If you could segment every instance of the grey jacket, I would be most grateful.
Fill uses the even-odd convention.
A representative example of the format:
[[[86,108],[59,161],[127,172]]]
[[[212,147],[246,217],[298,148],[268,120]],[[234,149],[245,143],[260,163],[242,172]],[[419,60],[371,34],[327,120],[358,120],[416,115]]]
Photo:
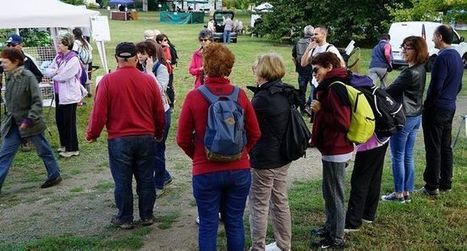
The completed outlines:
[[[3,137],[5,137],[14,123],[19,127],[23,122],[28,124],[28,127],[19,131],[22,138],[33,136],[42,133],[46,128],[42,113],[42,101],[38,83],[33,73],[21,66],[13,72],[6,74],[6,83],[5,98],[6,110],[1,123],[1,133]]]

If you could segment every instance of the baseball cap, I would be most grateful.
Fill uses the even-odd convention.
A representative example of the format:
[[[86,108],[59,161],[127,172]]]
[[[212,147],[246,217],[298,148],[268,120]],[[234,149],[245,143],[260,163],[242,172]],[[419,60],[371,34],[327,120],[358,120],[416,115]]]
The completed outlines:
[[[8,44],[15,44],[13,45],[21,44],[23,40],[22,37],[16,34],[13,34],[9,36],[6,42]]]
[[[122,42],[117,45],[115,54],[117,57],[124,58],[129,58],[133,57],[137,55],[137,49],[134,43],[128,42]]]

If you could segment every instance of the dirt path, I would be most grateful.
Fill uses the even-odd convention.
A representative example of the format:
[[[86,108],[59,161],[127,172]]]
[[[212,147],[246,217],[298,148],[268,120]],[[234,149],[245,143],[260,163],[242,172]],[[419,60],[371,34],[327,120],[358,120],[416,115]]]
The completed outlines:
[[[92,153],[93,158],[86,158],[85,155],[79,157],[81,167],[73,169],[69,168],[75,164],[71,161],[62,166],[64,182],[58,186],[50,189],[38,189],[39,180],[11,185],[5,189],[0,196],[0,243],[4,242],[15,243],[37,239],[47,236],[58,236],[62,235],[79,236],[107,236],[111,238],[119,235],[117,230],[109,228],[109,220],[115,212],[113,193],[113,182],[107,166],[107,155],[106,150],[103,146],[101,151],[97,153]],[[143,250],[196,250],[197,244],[196,208],[191,190],[191,162],[171,140],[167,151],[168,167],[175,178],[173,184],[167,188],[167,193],[157,200],[155,214],[159,217],[169,217],[175,218],[175,222],[168,229],[160,229],[160,223],[151,226],[152,230],[145,238]],[[319,153],[314,149],[309,149],[305,159],[301,159],[293,163],[289,170],[289,184],[292,185],[294,181],[307,180],[320,177],[321,169]],[[458,103],[458,108],[453,126],[453,132],[457,130],[459,123],[459,114],[467,114],[467,97],[460,97]],[[39,164],[32,167],[41,170],[40,160],[33,160]],[[8,179],[20,179],[11,174]]]

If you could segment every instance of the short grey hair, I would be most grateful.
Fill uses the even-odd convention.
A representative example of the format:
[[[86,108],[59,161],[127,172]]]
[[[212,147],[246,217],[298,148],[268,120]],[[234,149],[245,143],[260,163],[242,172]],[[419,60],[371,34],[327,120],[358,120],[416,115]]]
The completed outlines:
[[[314,31],[314,27],[312,25],[308,25],[304,27],[304,35],[313,36]]]

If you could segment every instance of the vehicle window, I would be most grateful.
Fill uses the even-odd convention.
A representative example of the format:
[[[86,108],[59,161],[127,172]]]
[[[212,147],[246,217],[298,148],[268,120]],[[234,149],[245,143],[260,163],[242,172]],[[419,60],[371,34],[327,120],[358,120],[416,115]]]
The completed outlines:
[[[453,36],[453,40],[452,43],[455,44],[459,44],[460,42],[460,38],[458,34],[456,33],[458,32],[454,32]]]

